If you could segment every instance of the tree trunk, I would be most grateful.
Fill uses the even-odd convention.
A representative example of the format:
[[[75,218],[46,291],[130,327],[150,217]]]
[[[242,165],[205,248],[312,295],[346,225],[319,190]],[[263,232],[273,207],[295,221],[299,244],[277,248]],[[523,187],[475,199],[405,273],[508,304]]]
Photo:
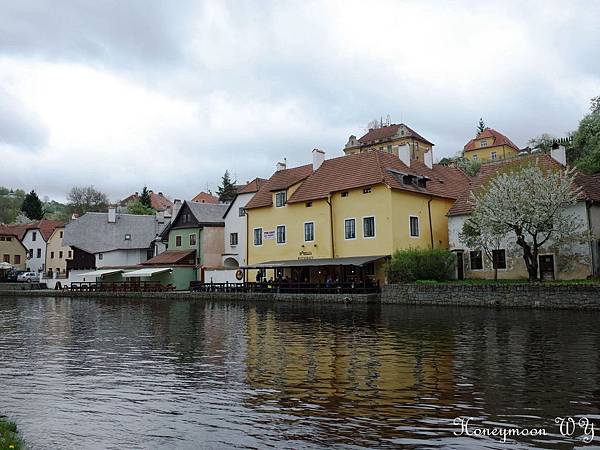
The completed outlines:
[[[529,281],[538,281],[538,272],[537,251],[537,247],[532,251],[531,246],[527,243],[522,235],[517,235],[517,244],[523,248],[523,256],[528,273]]]

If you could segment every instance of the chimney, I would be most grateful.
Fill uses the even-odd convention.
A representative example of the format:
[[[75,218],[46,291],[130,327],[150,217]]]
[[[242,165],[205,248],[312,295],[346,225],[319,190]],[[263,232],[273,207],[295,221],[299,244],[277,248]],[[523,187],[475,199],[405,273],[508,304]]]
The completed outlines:
[[[434,168],[433,167],[433,155],[431,149],[424,154],[424,164],[430,169]]]
[[[410,167],[410,146],[407,144],[405,144],[401,146],[398,146],[398,154],[399,158],[406,166]]]
[[[286,162],[277,162],[276,166],[276,170],[278,171],[285,170],[286,168]]]
[[[555,149],[551,149],[551,153],[550,153],[552,158],[564,166],[566,166],[567,163],[566,158],[566,150],[564,146],[560,145]]]
[[[182,203],[180,199],[174,199],[172,211],[172,217],[175,217],[179,211],[182,205]]]
[[[116,209],[115,207],[112,207],[108,208],[108,223],[116,223]]]
[[[316,171],[323,164],[325,157],[325,153],[323,150],[317,149],[313,149],[312,152],[312,161],[313,171]]]

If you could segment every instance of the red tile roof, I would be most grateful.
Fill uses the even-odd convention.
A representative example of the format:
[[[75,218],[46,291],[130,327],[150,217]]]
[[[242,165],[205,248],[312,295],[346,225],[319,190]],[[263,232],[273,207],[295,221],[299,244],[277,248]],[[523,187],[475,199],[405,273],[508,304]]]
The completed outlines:
[[[219,203],[219,199],[211,194],[206,192],[199,192],[192,200],[193,202],[202,203],[217,204]]]
[[[390,125],[379,128],[371,129],[364,135],[357,140],[362,144],[366,144],[376,140],[383,141],[390,139],[397,134],[401,126],[405,127],[406,133],[403,137],[412,137],[430,145],[435,145],[405,124],[392,124]]]
[[[44,240],[47,241],[56,227],[63,226],[64,222],[53,220],[43,219],[40,221],[29,224],[8,224],[10,225],[0,224],[0,234],[7,234],[15,236],[20,240],[22,240],[29,229],[33,230],[38,229]]]
[[[194,263],[195,254],[195,250],[189,250],[177,251],[173,250],[164,252],[142,263],[142,265],[170,265],[183,264],[188,265]]]
[[[487,128],[481,132],[474,138],[469,141],[464,147],[464,151],[470,151],[477,150],[481,147],[476,146],[476,144],[480,139],[487,138],[493,138],[493,143],[484,148],[497,146],[506,145],[513,148],[518,151],[519,149],[510,139],[501,133],[491,128]]]
[[[53,232],[57,227],[64,226],[64,222],[53,220],[42,219],[37,225],[45,241],[48,241]]]
[[[0,224],[0,234],[8,235],[17,237],[21,241],[28,229],[32,228],[36,228],[35,224]]]
[[[267,180],[262,178],[257,177],[253,180],[249,182],[244,186],[237,191],[237,194],[253,193],[258,191],[263,184],[267,182]]]
[[[254,196],[248,203],[245,208],[250,209],[272,205],[272,192],[275,191],[286,189],[299,182],[307,178],[312,172],[312,163],[298,167],[289,169],[285,169],[277,171],[265,182]]]
[[[550,170],[565,169],[562,165],[555,160],[548,154],[539,154],[537,155],[531,155],[504,160],[483,164],[476,176],[472,178],[471,186],[461,194],[448,213],[449,216],[465,214],[469,214],[473,211],[474,206],[471,200],[471,193],[480,189],[497,174],[501,171],[516,169],[524,165],[532,163],[536,163],[545,171]],[[575,178],[576,187],[583,187],[581,198],[596,201],[600,201],[600,175],[586,175],[578,173]]]
[[[172,208],[173,204],[170,200],[161,193],[157,194],[153,192],[150,192],[151,204],[152,208],[158,211],[163,211],[167,209]],[[121,205],[126,206],[129,202],[139,200],[139,195],[137,192],[127,197],[120,202]]]

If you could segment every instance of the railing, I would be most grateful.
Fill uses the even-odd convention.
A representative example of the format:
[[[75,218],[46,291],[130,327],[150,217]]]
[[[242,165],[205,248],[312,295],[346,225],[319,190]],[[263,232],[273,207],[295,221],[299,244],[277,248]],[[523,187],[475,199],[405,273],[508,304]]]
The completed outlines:
[[[191,281],[189,289],[194,292],[237,292],[260,293],[290,293],[313,294],[357,294],[380,293],[380,288],[379,283],[375,284],[367,282],[354,282],[333,284],[326,284],[291,282],[286,282],[258,283],[254,282],[224,283],[206,283]]]
[[[157,292],[174,291],[175,287],[171,284],[167,285],[163,285],[159,282],[140,282],[72,282],[69,289],[73,291],[94,292]]]

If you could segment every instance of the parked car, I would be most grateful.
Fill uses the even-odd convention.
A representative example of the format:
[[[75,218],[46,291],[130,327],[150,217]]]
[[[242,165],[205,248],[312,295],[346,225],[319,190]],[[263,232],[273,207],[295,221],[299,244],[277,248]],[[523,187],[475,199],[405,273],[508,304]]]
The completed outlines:
[[[26,271],[12,269],[6,274],[6,278],[5,281],[10,282],[16,282],[19,275],[25,272]]]
[[[39,273],[35,272],[23,272],[17,276],[17,281],[20,282],[25,282],[29,283],[34,282],[38,282],[40,281],[40,277]]]

